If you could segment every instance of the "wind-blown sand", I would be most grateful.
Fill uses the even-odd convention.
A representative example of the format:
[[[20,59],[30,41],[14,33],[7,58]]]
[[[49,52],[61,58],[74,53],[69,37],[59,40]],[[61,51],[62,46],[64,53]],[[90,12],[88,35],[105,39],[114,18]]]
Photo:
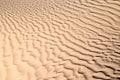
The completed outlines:
[[[0,0],[0,80],[120,80],[120,0]]]

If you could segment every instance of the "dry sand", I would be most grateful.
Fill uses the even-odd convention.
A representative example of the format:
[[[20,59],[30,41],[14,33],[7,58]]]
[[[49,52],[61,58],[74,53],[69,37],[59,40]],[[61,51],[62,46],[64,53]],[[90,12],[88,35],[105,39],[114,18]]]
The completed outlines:
[[[0,0],[0,80],[120,80],[120,0]]]

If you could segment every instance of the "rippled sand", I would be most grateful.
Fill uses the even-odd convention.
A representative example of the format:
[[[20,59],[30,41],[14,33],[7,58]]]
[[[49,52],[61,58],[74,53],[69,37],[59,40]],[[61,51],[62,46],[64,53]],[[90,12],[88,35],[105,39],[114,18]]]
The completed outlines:
[[[0,80],[120,80],[120,0],[0,0]]]

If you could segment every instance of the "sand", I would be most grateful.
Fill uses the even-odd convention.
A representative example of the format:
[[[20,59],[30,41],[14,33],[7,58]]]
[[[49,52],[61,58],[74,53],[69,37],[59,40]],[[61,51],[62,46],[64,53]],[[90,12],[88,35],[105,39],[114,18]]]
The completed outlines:
[[[120,0],[0,0],[0,80],[120,80]]]

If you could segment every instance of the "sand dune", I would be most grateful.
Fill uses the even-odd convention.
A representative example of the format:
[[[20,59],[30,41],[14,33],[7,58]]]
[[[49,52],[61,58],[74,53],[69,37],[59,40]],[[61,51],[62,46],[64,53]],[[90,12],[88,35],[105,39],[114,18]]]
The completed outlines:
[[[120,0],[0,0],[0,80],[120,80]]]

